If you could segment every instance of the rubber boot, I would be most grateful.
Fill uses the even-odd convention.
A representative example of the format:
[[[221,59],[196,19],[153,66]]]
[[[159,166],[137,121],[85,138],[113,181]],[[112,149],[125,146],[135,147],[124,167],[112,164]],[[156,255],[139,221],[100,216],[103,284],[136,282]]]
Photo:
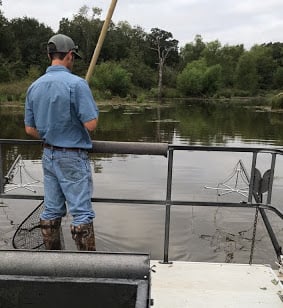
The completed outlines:
[[[61,224],[61,218],[55,218],[57,219],[49,220],[40,220],[40,226],[42,235],[46,250],[61,250],[60,228]]]
[[[95,243],[95,238],[93,224],[92,222],[88,224],[82,224],[78,226],[72,226],[71,224],[71,229],[72,237],[76,244],[78,250],[83,251],[94,251],[96,250]]]

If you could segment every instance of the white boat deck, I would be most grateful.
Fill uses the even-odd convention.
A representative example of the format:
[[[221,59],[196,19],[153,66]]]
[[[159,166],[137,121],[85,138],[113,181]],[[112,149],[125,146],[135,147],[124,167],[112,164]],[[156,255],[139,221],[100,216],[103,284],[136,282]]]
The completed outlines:
[[[151,275],[152,282],[151,287],[151,297],[154,302],[153,308],[189,308],[215,307],[220,308],[224,307],[230,308],[251,307],[272,308],[283,308],[283,287],[275,273],[269,266],[261,265],[231,264],[183,262],[179,261],[169,264],[162,264],[157,261],[150,261],[154,271]]]

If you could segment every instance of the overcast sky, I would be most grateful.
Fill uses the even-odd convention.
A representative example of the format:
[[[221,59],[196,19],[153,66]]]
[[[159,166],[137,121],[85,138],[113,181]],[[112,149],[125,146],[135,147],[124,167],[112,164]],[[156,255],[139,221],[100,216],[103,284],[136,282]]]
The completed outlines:
[[[114,23],[121,21],[128,21],[131,26],[140,25],[147,33],[152,28],[157,28],[173,33],[173,38],[179,40],[179,46],[183,46],[187,43],[194,41],[195,35],[200,34],[205,42],[219,40],[222,46],[226,44],[230,45],[243,44],[247,50],[255,44],[274,42],[283,42],[283,0],[118,0],[113,16]],[[32,0],[2,0],[2,8],[0,7],[7,19],[26,16],[35,18],[40,22],[44,23],[48,26],[52,27],[55,32],[59,29],[59,21],[64,17],[70,18],[78,12],[79,8],[85,5],[91,7],[98,7],[102,9],[101,19],[105,19],[111,0],[50,0],[46,1]]]

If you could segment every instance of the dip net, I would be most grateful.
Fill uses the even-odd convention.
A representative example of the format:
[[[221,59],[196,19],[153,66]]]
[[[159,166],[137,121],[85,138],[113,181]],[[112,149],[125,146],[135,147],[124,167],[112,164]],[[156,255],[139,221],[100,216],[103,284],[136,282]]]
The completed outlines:
[[[46,250],[44,245],[40,227],[40,213],[43,211],[44,203],[43,200],[23,221],[19,226],[16,231],[13,237],[12,242],[14,249],[31,249]]]
[[[26,249],[45,250],[45,248],[41,232],[40,225],[40,214],[43,210],[44,206],[44,202],[42,201],[23,221],[18,227],[14,235],[12,240],[12,244],[15,249]],[[64,247],[63,239],[62,228],[60,228],[61,247]]]

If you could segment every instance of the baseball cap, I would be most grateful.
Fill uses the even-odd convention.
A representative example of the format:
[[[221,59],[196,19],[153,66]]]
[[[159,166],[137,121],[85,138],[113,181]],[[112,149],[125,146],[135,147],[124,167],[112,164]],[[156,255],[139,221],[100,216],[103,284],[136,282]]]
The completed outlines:
[[[63,34],[56,34],[49,39],[47,47],[47,52],[50,53],[57,53],[55,52],[62,53],[68,53],[70,50],[75,56],[75,58],[77,58],[81,59],[82,57],[79,55],[78,50],[78,46],[76,46],[71,38]]]

